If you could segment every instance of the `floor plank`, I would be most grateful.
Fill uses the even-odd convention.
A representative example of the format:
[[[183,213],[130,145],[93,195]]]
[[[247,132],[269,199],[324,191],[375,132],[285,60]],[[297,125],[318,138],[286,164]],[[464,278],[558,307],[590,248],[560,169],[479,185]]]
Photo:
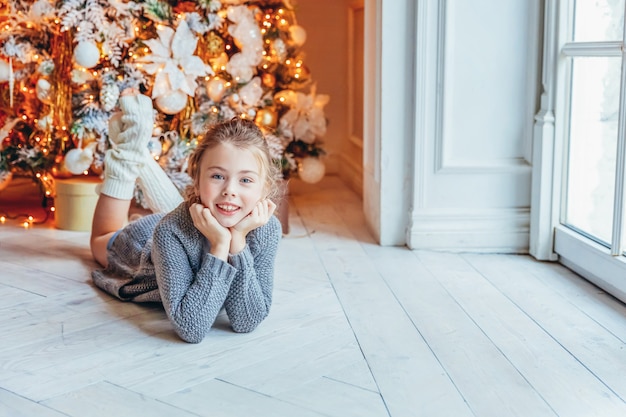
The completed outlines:
[[[202,415],[220,417],[245,416],[284,417],[288,416],[309,417],[320,417],[324,415],[312,410],[302,407],[219,380],[211,380],[184,391],[167,396],[162,401],[196,413]]]
[[[33,402],[6,390],[0,388],[0,416],[7,417],[30,417],[34,416],[41,417],[62,417],[66,415],[45,406],[34,402]]]
[[[203,415],[189,412],[184,409],[131,391],[106,382],[102,382],[85,387],[67,394],[44,401],[43,404],[72,416],[109,417],[113,416],[120,417],[135,417],[139,414],[154,417],[169,417],[173,416],[187,417]]]

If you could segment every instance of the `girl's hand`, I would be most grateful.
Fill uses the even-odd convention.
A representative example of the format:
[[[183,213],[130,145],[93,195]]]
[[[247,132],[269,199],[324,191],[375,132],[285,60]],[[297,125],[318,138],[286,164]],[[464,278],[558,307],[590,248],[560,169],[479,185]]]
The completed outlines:
[[[210,244],[210,253],[216,257],[225,261],[227,260],[232,238],[230,230],[224,227],[217,221],[208,208],[199,203],[195,203],[190,206],[189,211],[195,227],[207,238]]]
[[[230,253],[233,254],[241,252],[245,246],[246,242],[245,238],[249,232],[267,223],[273,214],[276,208],[276,204],[269,199],[263,199],[257,203],[253,210],[237,224],[230,228],[232,238],[230,244]]]

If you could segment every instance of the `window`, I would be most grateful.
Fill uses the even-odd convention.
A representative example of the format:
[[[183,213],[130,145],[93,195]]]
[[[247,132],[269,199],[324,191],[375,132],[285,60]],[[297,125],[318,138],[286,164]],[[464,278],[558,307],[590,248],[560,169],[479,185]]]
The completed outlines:
[[[625,201],[626,107],[624,103],[626,86],[626,70],[624,64],[624,28],[625,0],[570,0],[561,2],[562,9],[558,11],[561,23],[568,29],[559,35],[566,39],[558,39],[557,82],[555,113],[555,142],[562,144],[554,155],[554,167],[561,168],[560,182],[555,182],[555,189],[562,191],[558,204],[560,214],[555,229],[555,250],[562,262],[626,301],[626,220]]]

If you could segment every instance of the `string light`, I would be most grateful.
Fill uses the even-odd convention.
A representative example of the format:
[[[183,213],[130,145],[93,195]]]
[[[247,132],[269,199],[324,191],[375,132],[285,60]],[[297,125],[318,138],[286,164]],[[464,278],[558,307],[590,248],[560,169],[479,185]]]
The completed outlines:
[[[5,225],[8,221],[15,220],[25,228],[35,225],[43,224],[47,222],[50,216],[50,213],[55,211],[55,207],[52,207],[48,210],[44,210],[45,213],[43,217],[38,219],[34,215],[25,213],[11,214],[7,213],[0,215],[0,224]]]

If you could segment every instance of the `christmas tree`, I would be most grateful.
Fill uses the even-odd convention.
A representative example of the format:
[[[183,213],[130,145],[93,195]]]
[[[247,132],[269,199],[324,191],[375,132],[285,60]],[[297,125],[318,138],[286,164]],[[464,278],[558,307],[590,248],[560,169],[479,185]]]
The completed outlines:
[[[297,23],[294,5],[288,0],[203,0],[186,2],[101,0],[37,1],[4,1],[0,6],[0,183],[0,191],[15,172],[32,176],[47,198],[54,195],[54,178],[76,175],[101,175],[104,154],[108,147],[108,120],[116,110],[120,92],[126,88],[135,87],[153,99],[156,115],[150,150],[181,191],[190,181],[185,172],[187,156],[210,125],[234,117],[250,118],[264,130],[274,158],[286,178],[298,173],[309,181],[319,180],[325,171],[318,157],[324,153],[320,142],[326,131],[324,108],[329,96],[317,94],[301,50],[307,34]]]

